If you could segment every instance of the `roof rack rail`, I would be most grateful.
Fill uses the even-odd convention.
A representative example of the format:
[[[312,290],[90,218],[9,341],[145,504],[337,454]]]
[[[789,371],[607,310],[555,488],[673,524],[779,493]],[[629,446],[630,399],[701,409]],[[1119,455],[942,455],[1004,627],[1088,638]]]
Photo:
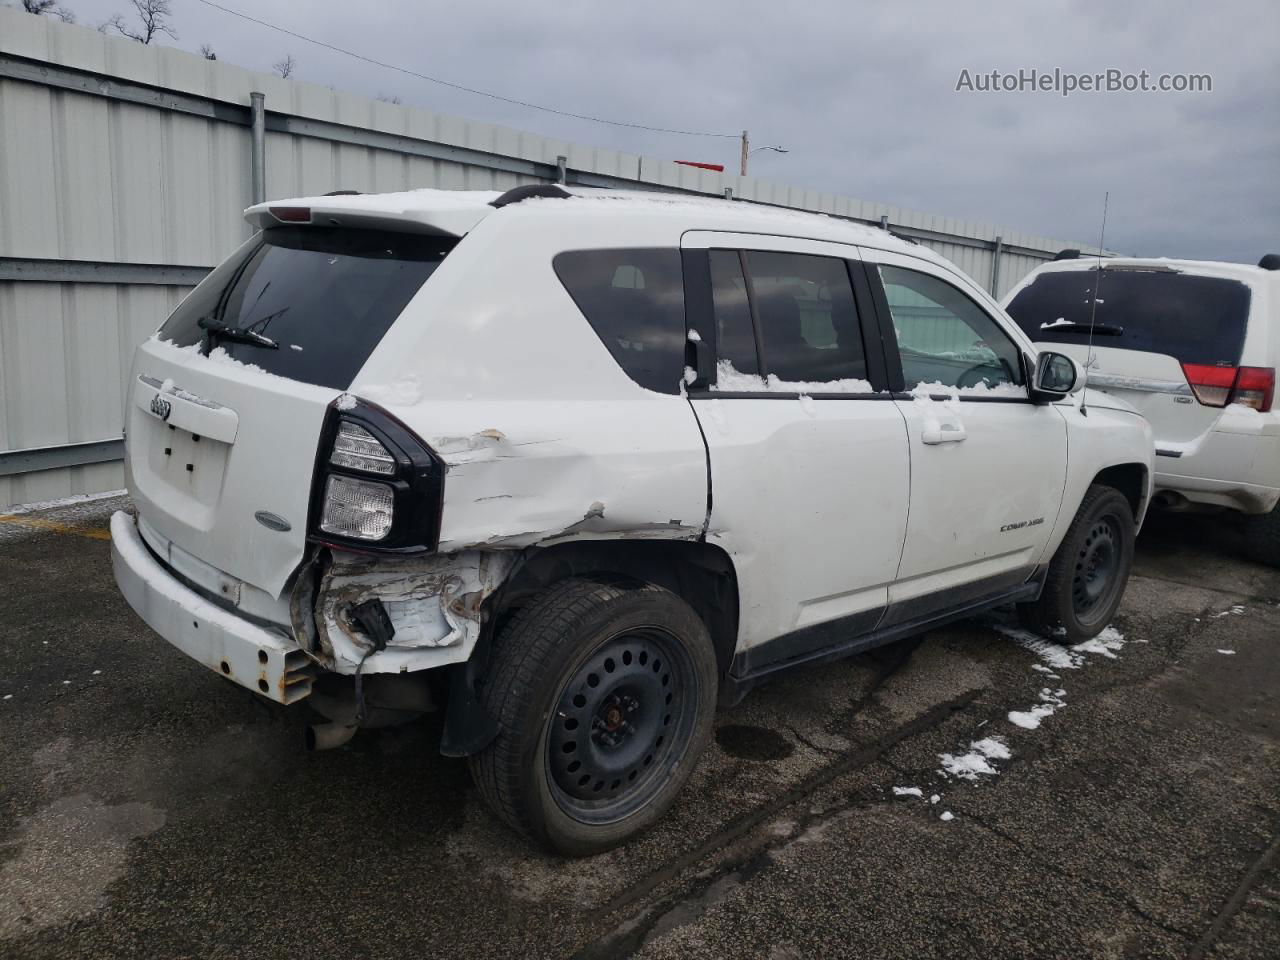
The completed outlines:
[[[1081,250],[1074,248],[1066,248],[1058,252],[1053,258],[1054,261],[1077,259],[1081,258]]]
[[[361,191],[348,189],[339,189],[323,194],[327,197],[338,196],[361,195]]]
[[[1280,254],[1271,253],[1265,255],[1259,260],[1258,265],[1260,268],[1272,271],[1280,270]]]
[[[572,195],[556,184],[544,184],[520,185],[505,192],[489,203],[492,207],[499,208],[531,198],[552,198],[563,199],[572,197]]]

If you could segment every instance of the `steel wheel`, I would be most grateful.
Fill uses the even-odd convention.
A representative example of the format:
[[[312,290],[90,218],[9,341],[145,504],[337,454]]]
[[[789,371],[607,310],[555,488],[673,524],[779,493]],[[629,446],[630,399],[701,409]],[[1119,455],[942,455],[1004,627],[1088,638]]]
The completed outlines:
[[[694,667],[686,650],[670,634],[656,627],[625,632],[604,641],[581,663],[561,690],[548,731],[547,765],[553,799],[564,813],[582,823],[601,824],[619,821],[648,803],[664,786],[684,752],[674,748],[688,740],[696,717]]]
[[[1117,587],[1120,552],[1120,530],[1112,516],[1104,516],[1091,526],[1084,538],[1077,556],[1071,587],[1073,609],[1080,620],[1090,620],[1090,614],[1107,607]]]

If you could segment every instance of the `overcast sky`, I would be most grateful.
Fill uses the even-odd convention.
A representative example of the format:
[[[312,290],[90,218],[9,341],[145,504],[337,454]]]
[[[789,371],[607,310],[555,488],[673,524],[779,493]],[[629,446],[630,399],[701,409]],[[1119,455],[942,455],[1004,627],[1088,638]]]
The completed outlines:
[[[889,4],[823,0],[802,3],[701,1],[499,3],[422,0],[219,0],[223,5],[351,50],[473,87],[577,112],[657,126],[731,133],[748,127],[754,144],[781,144],[791,152],[752,156],[752,174],[779,181],[1080,242],[1097,242],[1104,190],[1111,193],[1106,245],[1120,252],[1255,262],[1263,252],[1280,250],[1280,4],[1272,0],[1118,3],[1113,0],[1053,0],[1035,3],[914,2]],[[564,118],[460,92],[373,66],[280,34],[190,0],[171,0],[178,40],[160,40],[192,51],[209,42],[222,60],[263,71],[290,53],[301,79],[359,93],[397,95],[403,102],[554,137],[657,157],[737,164],[736,140],[657,134]],[[1212,93],[956,93],[960,71],[1016,73],[1020,68],[1091,73],[1107,69],[1212,75]],[[129,0],[63,0],[82,22],[92,26],[129,7]]]

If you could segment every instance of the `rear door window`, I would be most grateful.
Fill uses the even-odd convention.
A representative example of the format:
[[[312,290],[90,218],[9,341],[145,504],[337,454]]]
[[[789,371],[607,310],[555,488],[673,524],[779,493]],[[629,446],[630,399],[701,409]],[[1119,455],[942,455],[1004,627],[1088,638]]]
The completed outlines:
[[[871,392],[859,319],[846,263],[840,258],[783,252],[712,250],[710,254],[713,309],[717,326],[718,390],[740,391],[859,393]]]
[[[159,337],[180,346],[202,345],[202,350],[222,349],[231,357],[279,376],[322,386],[345,390],[403,309],[453,247],[457,240],[368,230],[309,227],[279,227],[257,234],[195,288],[161,328]],[[254,335],[263,339],[255,343],[241,341]]]
[[[1033,341],[1084,345],[1089,342],[1089,326],[1092,318],[1094,345],[1171,355],[1181,363],[1237,366],[1241,357],[1250,302],[1250,290],[1245,283],[1225,278],[1197,276],[1172,271],[1103,267],[1097,293],[1096,314],[1092,306],[1099,269],[1044,272],[1015,296],[1006,310]]]
[[[659,392],[678,394],[684,365],[685,329],[683,271],[678,249],[641,248],[560,252],[553,260],[554,271],[599,338],[622,369],[640,386]]]

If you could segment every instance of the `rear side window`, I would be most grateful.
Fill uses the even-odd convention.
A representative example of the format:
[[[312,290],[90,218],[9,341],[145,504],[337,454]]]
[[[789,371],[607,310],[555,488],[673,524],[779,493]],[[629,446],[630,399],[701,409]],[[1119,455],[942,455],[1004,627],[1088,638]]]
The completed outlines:
[[[397,317],[454,245],[456,240],[367,230],[308,227],[270,228],[248,241],[195,288],[162,327],[159,336],[179,346],[207,343],[209,349],[222,348],[233,358],[279,376],[326,387],[346,389]],[[243,343],[244,333],[265,338],[265,342]],[[221,335],[208,327],[227,329]]]
[[[1234,366],[1240,363],[1250,302],[1250,290],[1244,282],[1223,278],[1198,276],[1170,271],[1102,268],[1095,314],[1092,306],[1098,269],[1044,272],[1017,294],[1006,310],[1033,341],[1078,344],[1088,343],[1090,321],[1094,321],[1093,341],[1096,345],[1169,355],[1183,363]]]
[[[641,386],[658,392],[678,394],[684,363],[685,323],[682,263],[678,250],[645,248],[561,252],[552,261],[557,276],[615,360],[632,379]]]
[[[938,383],[948,387],[980,389],[1022,384],[1020,352],[1017,346],[990,315],[958,288],[940,278],[915,270],[882,265],[879,269],[898,344],[905,384],[908,390],[920,384]]]

